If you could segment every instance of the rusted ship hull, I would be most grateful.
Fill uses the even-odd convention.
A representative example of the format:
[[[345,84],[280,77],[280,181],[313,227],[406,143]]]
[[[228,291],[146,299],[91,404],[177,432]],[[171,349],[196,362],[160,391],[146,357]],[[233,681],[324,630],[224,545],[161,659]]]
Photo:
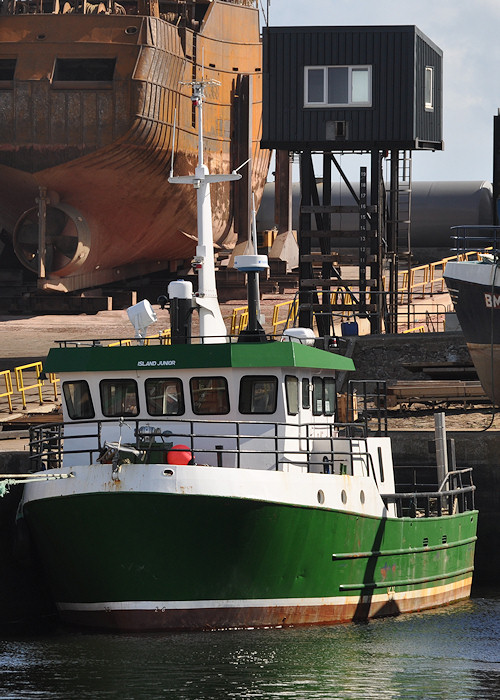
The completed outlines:
[[[261,121],[261,51],[257,8],[218,0],[210,3],[192,3],[201,19],[174,23],[174,15],[148,16],[133,14],[24,14],[0,16],[0,81],[0,112],[5,116],[0,127],[0,225],[12,236],[17,255],[24,264],[38,273],[40,286],[65,290],[81,289],[164,268],[176,269],[193,255],[196,244],[196,195],[192,188],[170,186],[168,179],[173,148],[175,174],[193,173],[196,164],[197,132],[189,82],[195,78],[215,81],[207,90],[205,106],[205,153],[211,172],[229,172],[251,156],[252,162],[251,186],[259,202],[267,174],[270,153],[259,148]],[[232,247],[239,236],[246,236],[248,216],[238,203],[246,200],[250,184],[244,179],[241,184],[219,183],[212,188],[215,245]]]

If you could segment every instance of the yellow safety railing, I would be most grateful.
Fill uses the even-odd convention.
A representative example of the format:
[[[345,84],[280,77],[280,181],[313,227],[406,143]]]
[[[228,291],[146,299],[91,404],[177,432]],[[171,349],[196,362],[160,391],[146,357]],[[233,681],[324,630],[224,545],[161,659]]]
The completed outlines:
[[[42,362],[35,362],[26,365],[15,367],[15,373],[17,390],[21,393],[24,410],[27,406],[26,399],[26,391],[33,389],[37,389],[41,406],[43,403],[42,391],[43,381],[40,377],[42,370]],[[36,372],[36,382],[25,386],[24,379],[24,372]]]
[[[109,343],[107,347],[126,346],[131,346],[132,341],[130,340],[132,339],[124,339],[126,340],[121,340],[111,343]]]
[[[238,335],[241,331],[245,329],[248,324],[248,305],[243,307],[238,307],[234,309],[231,316],[230,327],[230,336]]]
[[[145,346],[149,346],[151,340],[158,339],[161,337],[160,333],[157,334],[149,336],[146,336],[143,341],[143,345]]]
[[[293,324],[298,310],[298,299],[293,299],[295,300],[280,303],[274,306],[273,313],[272,322],[273,334],[277,335],[279,326],[283,326],[282,331],[294,325]],[[286,311],[286,316],[281,318],[280,317],[284,308]]]
[[[164,341],[163,344],[171,344],[171,329],[166,329],[156,334],[147,336],[143,340],[143,345],[149,346],[151,340],[160,339]],[[131,346],[134,341],[133,339],[126,339],[117,341],[108,344],[107,347],[127,346]]]
[[[9,412],[11,413],[13,412],[12,401],[13,389],[11,371],[9,370],[5,370],[0,372],[0,377],[4,377],[5,387],[5,392],[0,393],[0,398],[7,398],[8,403],[9,407]]]
[[[52,384],[54,393],[54,399],[57,400],[58,396],[58,389],[57,384],[60,383],[60,380],[55,373],[49,373],[48,376],[48,381]]]
[[[151,345],[151,340],[158,340],[165,341],[161,344],[166,345],[170,345],[172,341],[172,332],[169,327],[164,330],[154,335],[147,335],[144,339],[144,345]]]
[[[171,344],[171,329],[165,329],[160,333],[160,337],[164,339],[166,345],[167,344]]]
[[[353,296],[352,296],[351,292],[344,290],[338,290],[331,293],[331,304],[333,305],[340,304],[350,306],[354,304]],[[342,310],[341,314],[341,321],[346,320],[344,319],[349,318],[354,314],[349,310]]]
[[[428,330],[427,329],[425,325],[422,325],[411,328],[407,329],[402,331],[403,334],[414,333],[424,333]]]
[[[467,261],[473,259],[480,260],[483,254],[492,248],[487,248],[483,251],[468,251],[444,258],[438,261],[423,265],[417,266],[408,270],[399,272],[399,278],[398,299],[400,303],[411,302],[414,294],[419,290],[422,298],[428,295],[432,296],[436,293],[442,293],[446,291],[445,283],[443,275],[446,263],[450,261]],[[442,272],[440,278],[435,274],[438,271]]]

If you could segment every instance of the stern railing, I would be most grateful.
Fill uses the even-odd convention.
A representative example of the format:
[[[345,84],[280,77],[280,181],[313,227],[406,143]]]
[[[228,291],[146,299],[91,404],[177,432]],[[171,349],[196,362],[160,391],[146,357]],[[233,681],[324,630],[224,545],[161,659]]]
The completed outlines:
[[[438,517],[475,510],[475,504],[474,493],[476,488],[472,479],[472,467],[449,472],[437,490],[433,491],[416,491],[404,493],[382,494],[382,498],[387,507],[394,504],[397,516],[414,518],[419,517]]]

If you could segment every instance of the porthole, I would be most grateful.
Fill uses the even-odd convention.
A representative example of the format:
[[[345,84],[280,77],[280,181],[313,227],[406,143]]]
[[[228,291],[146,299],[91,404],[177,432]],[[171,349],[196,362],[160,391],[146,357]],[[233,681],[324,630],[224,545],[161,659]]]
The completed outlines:
[[[361,490],[360,493],[360,500],[361,504],[364,504],[365,502],[365,495],[363,490]]]
[[[342,490],[341,493],[341,500],[344,505],[347,503],[347,495],[345,490]]]
[[[167,476],[173,476],[174,473],[172,469],[165,469],[163,472],[164,475]]]
[[[317,499],[319,504],[324,504],[325,498],[324,493],[322,490],[318,490],[317,495]]]
[[[125,33],[128,35],[132,35],[136,33],[137,33],[138,29],[137,26],[130,26],[125,29]]]
[[[38,39],[36,40],[45,40],[46,38],[46,34],[38,34],[36,38]]]

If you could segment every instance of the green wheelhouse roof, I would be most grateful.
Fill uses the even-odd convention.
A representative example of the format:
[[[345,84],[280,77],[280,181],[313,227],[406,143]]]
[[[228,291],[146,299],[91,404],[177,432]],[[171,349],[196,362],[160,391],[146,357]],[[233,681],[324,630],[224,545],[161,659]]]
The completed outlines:
[[[253,343],[230,343],[195,345],[114,346],[64,347],[51,349],[44,364],[44,371],[58,373],[118,371],[202,369],[230,367],[237,368],[263,368],[290,367],[347,371],[355,369],[352,359],[295,342],[270,342],[261,344]]]

